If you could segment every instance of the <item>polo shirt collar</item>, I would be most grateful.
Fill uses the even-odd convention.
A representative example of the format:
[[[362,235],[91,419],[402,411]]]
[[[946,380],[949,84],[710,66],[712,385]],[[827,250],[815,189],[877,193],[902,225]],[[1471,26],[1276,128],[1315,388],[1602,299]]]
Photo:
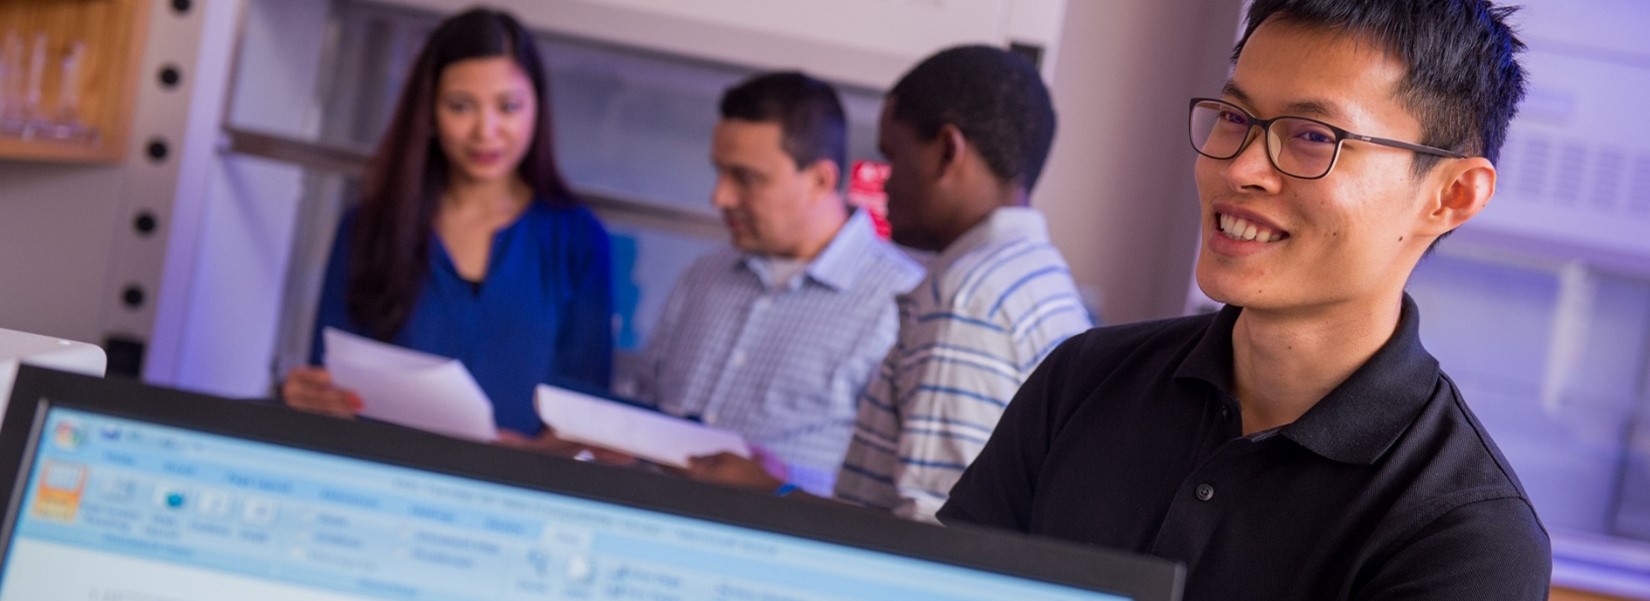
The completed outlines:
[[[930,263],[928,270],[931,275],[944,273],[951,263],[978,248],[998,245],[1008,242],[1023,240],[1035,242],[1048,242],[1049,237],[1045,219],[1038,211],[1027,207],[1009,206],[995,209],[986,219],[972,227],[949,245]]]
[[[1406,429],[1434,393],[1440,371],[1436,359],[1425,350],[1419,336],[1419,311],[1412,298],[1405,292],[1398,324],[1392,337],[1370,359],[1296,421],[1281,428],[1278,434],[1323,457],[1344,463],[1369,464],[1379,459]],[[1177,368],[1174,378],[1201,380],[1230,395],[1234,383],[1233,370],[1232,331],[1241,307],[1227,306],[1220,311],[1203,336]]]
[[[803,273],[805,277],[835,291],[843,291],[853,287],[865,271],[862,264],[872,252],[875,245],[880,243],[866,210],[856,210],[842,225],[827,246],[808,266]],[[741,262],[745,267],[753,271],[765,282],[770,278],[766,257],[752,253],[745,253]]]

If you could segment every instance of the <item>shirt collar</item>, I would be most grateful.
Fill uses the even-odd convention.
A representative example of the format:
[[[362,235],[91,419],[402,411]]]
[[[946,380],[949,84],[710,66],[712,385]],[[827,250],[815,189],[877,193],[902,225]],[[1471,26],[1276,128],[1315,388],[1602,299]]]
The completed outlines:
[[[870,254],[874,245],[880,243],[867,212],[863,210],[856,210],[841,226],[823,251],[813,259],[803,273],[804,277],[838,292],[853,287],[864,272],[863,263]],[[766,260],[762,255],[747,253],[742,258],[741,263],[756,274],[771,288],[786,284],[768,282],[770,274]]]
[[[1344,463],[1369,464],[1379,459],[1409,426],[1424,404],[1430,400],[1438,383],[1439,365],[1420,342],[1418,309],[1411,297],[1405,292],[1398,324],[1392,337],[1370,359],[1296,421],[1280,429],[1279,434],[1324,457]],[[1174,378],[1201,380],[1230,395],[1233,384],[1232,330],[1241,308],[1228,305],[1217,314],[1200,341],[1194,346],[1176,370]]]
[[[997,245],[1006,242],[1024,240],[1035,242],[1048,242],[1049,238],[1045,219],[1038,211],[1027,207],[1010,206],[997,208],[980,223],[975,225],[945,248],[931,263],[928,270],[931,275],[945,273],[948,266],[957,259],[981,247]]]

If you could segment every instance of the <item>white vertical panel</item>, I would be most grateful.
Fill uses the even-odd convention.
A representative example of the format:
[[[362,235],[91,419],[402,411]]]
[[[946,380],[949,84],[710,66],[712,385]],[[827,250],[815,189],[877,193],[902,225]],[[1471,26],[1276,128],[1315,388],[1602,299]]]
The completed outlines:
[[[101,321],[104,332],[149,340],[142,373],[146,379],[166,384],[176,380],[178,354],[188,310],[205,191],[213,162],[225,94],[228,69],[242,4],[241,0],[216,0],[190,3],[188,12],[178,12],[170,2],[154,2],[135,110],[134,123],[124,181],[119,191],[124,205],[114,238]],[[157,216],[160,226],[154,235],[140,237],[127,226],[141,210]],[[183,75],[182,84],[173,90],[160,86],[153,75],[164,65],[176,65]],[[135,309],[120,302],[123,288],[136,285],[145,291],[146,301]],[[150,160],[147,147],[154,141],[163,141],[169,150],[163,161]]]
[[[304,190],[304,174],[300,168],[247,158],[213,154],[204,200],[187,313],[178,325],[180,337],[174,385],[229,396],[260,396],[270,391],[272,363],[296,215]],[[328,0],[252,0],[247,3],[226,115],[238,127],[301,138],[313,137],[317,122],[315,89],[330,8]]]

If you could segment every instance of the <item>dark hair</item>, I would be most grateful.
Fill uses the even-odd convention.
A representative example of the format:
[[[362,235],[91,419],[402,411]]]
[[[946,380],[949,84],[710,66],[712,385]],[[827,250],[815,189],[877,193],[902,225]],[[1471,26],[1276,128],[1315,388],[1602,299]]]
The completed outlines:
[[[955,125],[978,151],[994,175],[1003,181],[1018,184],[1029,192],[1038,180],[1050,149],[1056,128],[1056,117],[1049,93],[1035,67],[1024,58],[1001,49],[979,45],[954,47],[937,53],[917,65],[896,84],[888,96],[894,103],[893,118],[910,126],[924,139],[932,139],[944,124]]]
[[[846,129],[844,111],[837,92],[831,85],[798,72],[793,71],[758,75],[729,88],[722,96],[719,108],[720,118],[759,122],[772,122],[780,125],[783,133],[782,149],[802,168],[823,159],[833,161],[841,171],[846,169]]]
[[[1407,68],[1407,76],[1397,92],[1399,100],[1417,117],[1425,131],[1421,143],[1483,157],[1496,163],[1509,125],[1525,92],[1525,72],[1515,55],[1526,48],[1506,21],[1517,7],[1498,7],[1488,0],[1255,0],[1249,11],[1245,33],[1233,52],[1234,62],[1257,27],[1269,20],[1340,30],[1364,37],[1379,45]],[[1440,157],[1416,153],[1414,167],[1417,175],[1428,171],[1440,161]]]
[[[428,260],[433,226],[443,189],[447,186],[449,165],[434,132],[435,97],[441,73],[449,64],[474,58],[509,57],[528,77],[537,97],[536,130],[517,172],[532,189],[537,201],[566,206],[577,202],[557,167],[554,157],[548,84],[531,33],[509,14],[477,7],[444,20],[428,38],[407,79],[392,118],[363,179],[363,193],[353,235],[346,299],[348,315],[376,339],[393,339],[410,316],[429,269]]]

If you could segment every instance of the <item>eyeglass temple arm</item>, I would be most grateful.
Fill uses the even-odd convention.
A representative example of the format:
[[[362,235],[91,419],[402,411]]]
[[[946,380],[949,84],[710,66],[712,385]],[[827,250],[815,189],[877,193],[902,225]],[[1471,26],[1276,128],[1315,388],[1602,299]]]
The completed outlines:
[[[1466,154],[1434,147],[1395,140],[1357,134],[1347,132],[1345,138],[1354,140],[1403,149],[1424,154],[1453,158],[1469,158]]]

